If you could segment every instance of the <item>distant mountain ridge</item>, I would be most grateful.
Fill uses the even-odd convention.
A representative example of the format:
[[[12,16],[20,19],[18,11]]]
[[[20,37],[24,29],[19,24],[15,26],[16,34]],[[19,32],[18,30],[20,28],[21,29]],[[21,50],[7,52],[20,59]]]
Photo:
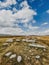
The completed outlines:
[[[18,35],[6,34],[0,34],[0,36],[49,36],[49,35]]]

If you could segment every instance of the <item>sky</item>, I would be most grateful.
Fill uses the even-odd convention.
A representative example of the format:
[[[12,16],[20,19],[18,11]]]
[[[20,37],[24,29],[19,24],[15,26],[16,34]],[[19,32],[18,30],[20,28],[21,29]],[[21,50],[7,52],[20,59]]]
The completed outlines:
[[[49,35],[49,0],[0,0],[0,34],[4,34],[17,35]]]

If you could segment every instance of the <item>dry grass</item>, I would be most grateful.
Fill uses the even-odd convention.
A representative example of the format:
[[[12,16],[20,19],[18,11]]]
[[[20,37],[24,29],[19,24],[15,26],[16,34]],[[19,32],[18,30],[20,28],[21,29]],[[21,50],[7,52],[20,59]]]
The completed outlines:
[[[49,36],[40,36],[40,39],[38,38],[39,36],[28,36],[30,37],[26,36],[28,37],[22,36],[19,37],[19,36],[15,37],[6,37],[2,38],[4,37],[0,38],[0,65],[49,65]],[[36,43],[37,43],[47,46],[47,50],[46,48],[45,50],[40,48],[29,47],[28,44],[30,44],[30,43],[19,41],[21,42],[15,42],[15,40],[12,44],[11,42],[10,45],[4,47],[2,46],[4,42],[5,43],[7,39],[10,39],[8,38],[17,39],[21,39],[22,41],[23,38],[34,39],[32,38],[36,39]],[[8,51],[9,52],[10,50],[11,52],[16,54],[17,56],[20,55],[22,56],[22,60],[19,64],[16,59],[17,59],[17,57],[13,59],[9,59],[9,57],[5,57],[5,55]],[[40,55],[40,59],[36,59],[35,57],[36,55]]]

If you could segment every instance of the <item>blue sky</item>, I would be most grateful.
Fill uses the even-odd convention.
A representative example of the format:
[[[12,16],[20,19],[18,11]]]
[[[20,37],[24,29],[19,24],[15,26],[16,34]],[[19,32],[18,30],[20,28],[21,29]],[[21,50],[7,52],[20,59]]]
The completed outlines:
[[[49,35],[49,0],[0,0],[0,34],[6,34],[19,35]]]

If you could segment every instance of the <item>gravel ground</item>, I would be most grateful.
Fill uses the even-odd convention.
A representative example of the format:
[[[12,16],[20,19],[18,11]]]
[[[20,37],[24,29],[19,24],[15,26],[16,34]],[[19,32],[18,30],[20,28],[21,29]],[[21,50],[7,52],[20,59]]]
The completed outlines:
[[[0,65],[49,65],[49,44],[48,43],[49,43],[49,41],[46,40],[39,40],[39,39],[36,39],[36,42],[34,43],[39,44],[45,46],[46,48],[30,47],[29,44],[33,44],[33,43],[31,43],[30,42],[28,43],[28,42],[17,41],[18,42],[14,41],[14,42],[12,42],[12,43],[8,44],[8,46],[5,45],[4,47],[2,44],[3,44],[3,42],[2,43],[0,43]],[[11,55],[15,55],[13,58],[10,59],[10,57]],[[9,56],[5,56],[6,55],[6,53],[9,53]],[[17,61],[17,58],[18,58],[18,61]],[[9,52],[11,52],[11,54]],[[18,58],[20,56],[20,58]],[[20,61],[19,63],[18,61]],[[4,39],[3,39],[4,40]],[[8,54],[7,54],[8,55]]]

